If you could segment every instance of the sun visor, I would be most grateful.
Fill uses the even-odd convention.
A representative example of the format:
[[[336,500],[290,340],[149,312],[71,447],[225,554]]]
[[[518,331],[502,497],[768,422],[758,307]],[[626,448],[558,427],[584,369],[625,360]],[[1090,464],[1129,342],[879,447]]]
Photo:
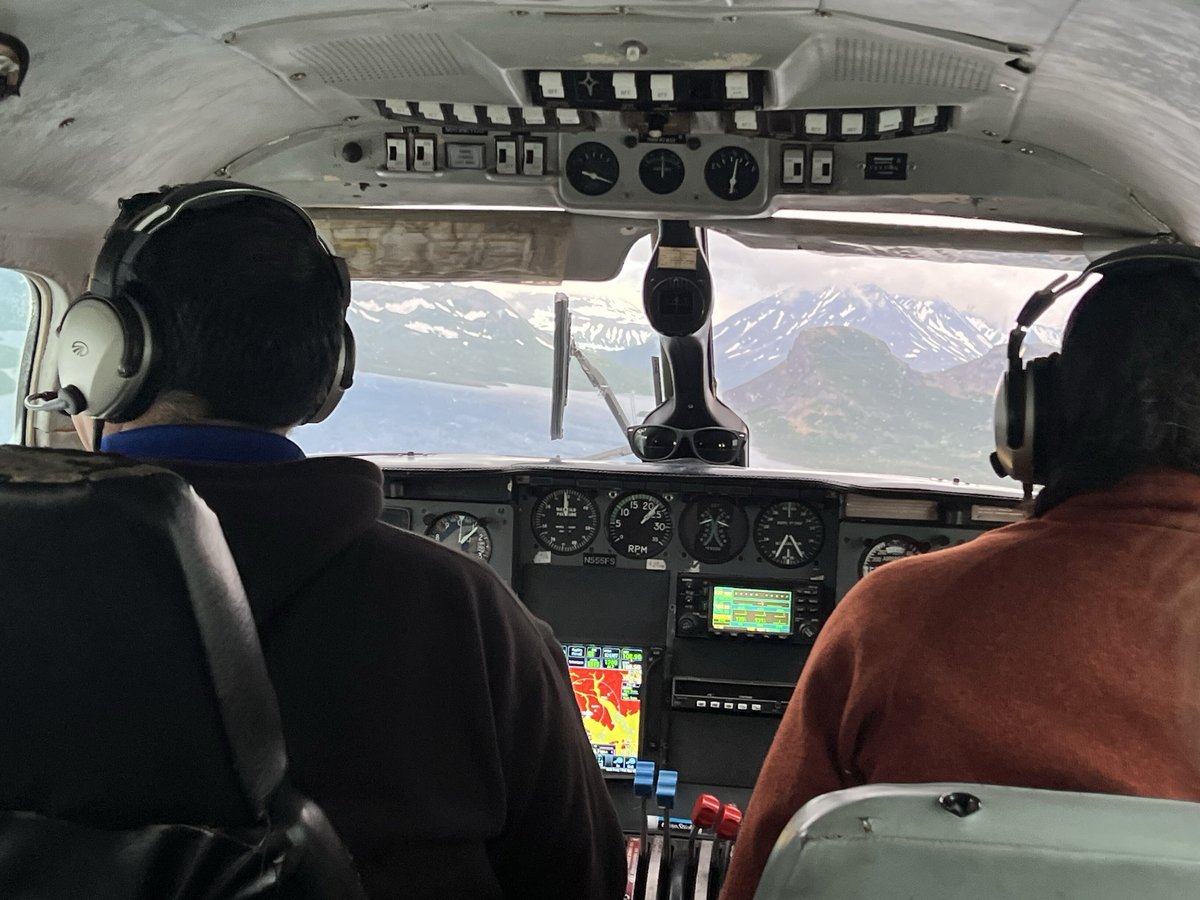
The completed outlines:
[[[936,262],[1004,265],[1062,270],[1081,269],[1090,261],[1117,250],[1147,242],[1149,235],[1132,236],[1029,233],[925,226],[915,227],[815,220],[776,219],[714,221],[707,223],[709,228],[725,234],[750,248],[800,250],[829,254]]]
[[[626,219],[587,217],[549,211],[351,209],[347,208],[313,208],[308,210],[337,253],[346,259],[353,279],[412,281],[479,281],[556,284],[566,280],[605,281],[617,276],[631,246],[652,229],[652,223]]]

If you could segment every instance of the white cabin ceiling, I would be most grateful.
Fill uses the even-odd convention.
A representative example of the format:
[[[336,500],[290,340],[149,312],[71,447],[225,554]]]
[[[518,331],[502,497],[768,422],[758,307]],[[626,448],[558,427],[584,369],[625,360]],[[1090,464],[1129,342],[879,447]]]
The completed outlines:
[[[119,197],[167,183],[203,178],[245,154],[262,154],[271,142],[314,129],[337,129],[348,115],[367,126],[375,114],[360,101],[320,78],[348,60],[314,54],[312,47],[348,39],[379,43],[381,33],[359,27],[380,17],[425,34],[450,24],[446,40],[427,44],[423,77],[439,81],[448,89],[514,91],[509,65],[533,68],[579,44],[581,27],[598,56],[643,33],[679,34],[696,64],[755,58],[788,48],[772,46],[762,21],[795,24],[823,12],[830,21],[871,29],[875,19],[911,25],[915,42],[938,30],[981,38],[944,43],[966,60],[1011,45],[1027,45],[1037,70],[1029,77],[1013,74],[1020,94],[990,107],[1007,122],[1012,141],[1063,156],[1126,190],[1156,220],[1191,242],[1200,241],[1200,175],[1190,157],[1200,138],[1200,9],[1192,0],[849,0],[803,3],[655,0],[628,4],[620,16],[612,6],[566,0],[526,3],[380,3],[350,11],[329,0],[92,0],[11,0],[0,13],[0,28],[27,43],[33,59],[21,96],[0,103],[0,261],[77,281],[80,246],[95,245]],[[272,53],[306,53],[314,73],[298,83],[262,62]],[[244,48],[254,35],[305,34],[307,43]],[[744,43],[738,34],[760,35]]]

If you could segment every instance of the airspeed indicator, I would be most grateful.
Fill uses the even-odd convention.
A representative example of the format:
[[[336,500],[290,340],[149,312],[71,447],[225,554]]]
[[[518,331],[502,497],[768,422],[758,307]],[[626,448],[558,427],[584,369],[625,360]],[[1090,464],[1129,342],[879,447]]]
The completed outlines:
[[[649,492],[636,492],[623,495],[615,500],[609,510],[607,520],[607,535],[613,550],[620,555],[633,559],[647,559],[663,552],[669,544],[673,531],[673,525],[669,506],[663,498]]]
[[[555,553],[568,555],[580,552],[590,545],[599,532],[599,514],[594,500],[575,488],[559,488],[549,492],[538,501],[533,510],[531,523],[535,539],[543,547]]]
[[[797,568],[809,564],[819,553],[824,541],[824,524],[818,512],[809,505],[796,501],[779,501],[763,509],[756,520],[754,528],[754,541],[759,554],[768,562],[782,568]]]

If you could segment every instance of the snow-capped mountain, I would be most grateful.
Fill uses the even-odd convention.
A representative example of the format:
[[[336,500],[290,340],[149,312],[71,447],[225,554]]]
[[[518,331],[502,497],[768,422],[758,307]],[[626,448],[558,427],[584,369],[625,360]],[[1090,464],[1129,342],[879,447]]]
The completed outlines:
[[[572,322],[572,334],[577,346],[586,351],[616,352],[644,344],[654,336],[641,308],[605,297],[570,295],[570,307]],[[554,328],[554,292],[539,293],[527,292],[511,298],[507,302],[548,338],[552,339]]]
[[[519,382],[530,385],[550,382],[550,342],[498,296],[486,290],[450,284],[402,285],[379,282],[356,282],[348,317],[357,337],[360,365],[364,370],[394,375],[463,383]]]
[[[740,384],[784,361],[800,330],[817,327],[841,326],[855,328],[883,341],[895,355],[917,371],[937,371],[978,358],[1005,338],[1001,328],[974,315],[963,313],[941,299],[898,296],[871,284],[849,288],[828,288],[820,292],[794,291],[772,295],[723,321],[714,332],[721,383],[730,386]]]

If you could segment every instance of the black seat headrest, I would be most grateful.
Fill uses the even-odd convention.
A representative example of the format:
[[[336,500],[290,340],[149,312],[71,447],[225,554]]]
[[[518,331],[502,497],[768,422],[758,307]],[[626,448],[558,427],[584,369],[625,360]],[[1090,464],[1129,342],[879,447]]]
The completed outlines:
[[[119,457],[0,446],[0,762],[0,807],[114,829],[152,822],[184,822],[225,827],[257,823],[285,776],[286,758],[278,711],[243,588],[217,519],[184,480],[168,471]]]

